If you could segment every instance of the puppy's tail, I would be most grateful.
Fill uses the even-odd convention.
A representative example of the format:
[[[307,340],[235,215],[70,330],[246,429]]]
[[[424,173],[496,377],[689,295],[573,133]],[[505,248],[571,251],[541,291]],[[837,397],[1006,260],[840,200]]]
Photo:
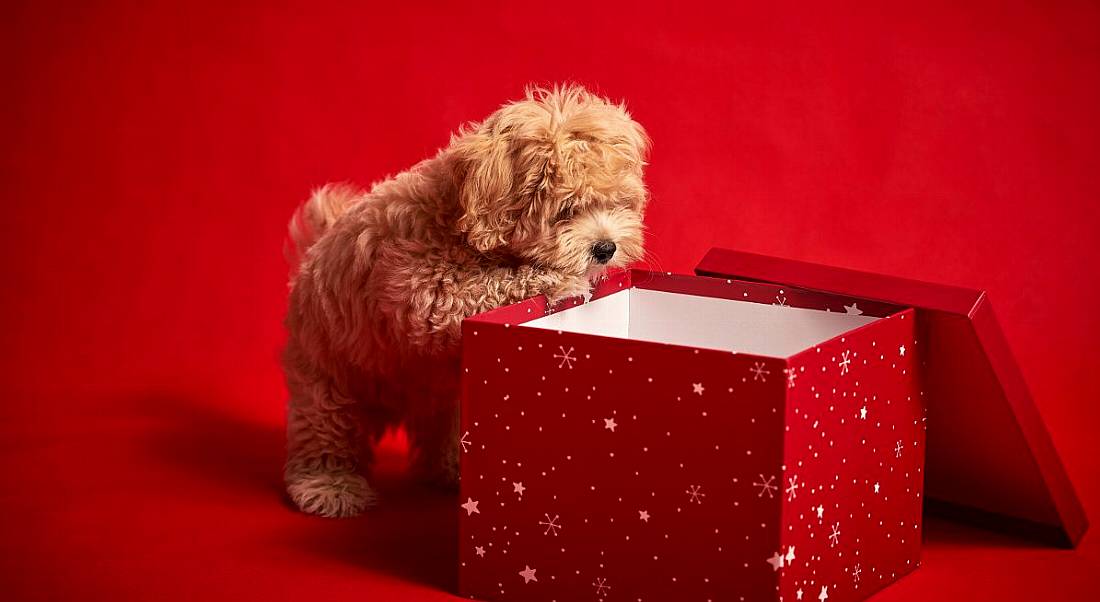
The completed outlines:
[[[288,225],[288,240],[284,247],[284,254],[290,266],[290,280],[292,284],[296,277],[301,263],[307,252],[336,221],[344,212],[349,205],[362,196],[363,191],[348,183],[325,184],[312,192],[312,196],[296,210]]]

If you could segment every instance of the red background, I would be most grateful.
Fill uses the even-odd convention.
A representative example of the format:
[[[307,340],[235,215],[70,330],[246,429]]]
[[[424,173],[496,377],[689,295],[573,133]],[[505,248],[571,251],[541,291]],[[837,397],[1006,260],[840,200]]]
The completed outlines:
[[[1078,490],[1094,517],[1100,501],[1097,312],[1100,217],[1100,6],[1084,2],[865,5],[670,6],[499,2],[466,7],[412,3],[349,7],[318,2],[196,7],[31,3],[2,8],[3,119],[0,323],[0,588],[8,599],[269,598],[448,599],[455,557],[453,501],[407,485],[389,459],[382,508],[354,522],[321,521],[290,512],[279,495],[283,393],[277,361],[287,273],[280,252],[287,216],[313,185],[344,178],[366,184],[431,154],[460,122],[483,117],[529,82],[580,81],[628,104],[655,141],[649,180],[654,195],[648,219],[653,267],[687,272],[710,246],[722,246],[987,289]],[[1090,535],[1075,553],[935,521],[928,526],[924,568],[881,595],[880,600],[1076,598],[1100,585],[1100,547]]]

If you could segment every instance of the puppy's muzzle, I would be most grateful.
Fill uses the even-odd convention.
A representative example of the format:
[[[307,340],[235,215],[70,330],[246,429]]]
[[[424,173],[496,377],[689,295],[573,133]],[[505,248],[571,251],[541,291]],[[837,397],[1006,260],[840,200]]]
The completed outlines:
[[[591,252],[594,259],[600,264],[606,264],[612,259],[617,249],[616,245],[613,241],[604,240],[595,243],[592,247]]]

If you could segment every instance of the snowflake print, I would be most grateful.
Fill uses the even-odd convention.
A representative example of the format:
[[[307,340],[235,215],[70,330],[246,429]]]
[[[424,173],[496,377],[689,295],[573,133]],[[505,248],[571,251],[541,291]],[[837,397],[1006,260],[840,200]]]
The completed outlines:
[[[599,577],[595,580],[592,585],[595,589],[597,596],[606,596],[611,587],[606,584],[606,578]]]
[[[842,360],[838,364],[841,370],[841,375],[846,375],[849,371],[849,367],[851,363],[850,354],[850,350],[845,350],[842,354]]]
[[[798,375],[793,367],[783,370],[787,375],[787,380],[788,388],[795,388],[795,380]]]
[[[796,500],[797,494],[797,490],[800,485],[797,482],[797,475],[788,478],[788,486],[785,490],[788,496],[788,501]]]
[[[539,525],[546,527],[543,535],[548,535],[552,533],[555,537],[558,536],[558,532],[562,527],[559,522],[559,515],[555,515],[552,519],[548,514],[544,514],[545,520],[539,522]]]
[[[697,485],[692,485],[686,492],[689,496],[689,503],[702,503],[702,499],[706,497],[706,494],[701,492],[701,486]]]
[[[754,362],[754,366],[749,370],[753,375],[753,380],[756,381],[766,382],[766,376],[771,372],[765,368],[764,362]]]
[[[758,497],[763,497],[766,493],[770,499],[774,497],[773,492],[777,491],[778,487],[773,484],[776,477],[774,475],[769,477],[765,480],[764,474],[760,474],[759,477],[760,478],[759,482],[754,482],[753,485],[760,488],[758,495]]]
[[[831,546],[834,547],[838,545],[839,541],[839,537],[841,533],[839,529],[839,523],[832,524],[831,532],[829,538],[831,542]]]
[[[462,448],[462,452],[468,452],[468,449],[471,444],[468,438],[469,436],[469,431],[465,431],[461,438],[459,442]]]
[[[895,450],[894,450],[897,458],[900,458],[902,453],[903,447],[902,442],[903,441],[899,440],[896,443]]]
[[[573,363],[578,359],[573,355],[574,351],[574,347],[570,346],[569,350],[565,350],[563,346],[559,346],[560,352],[554,355],[553,357],[560,360],[558,368],[568,367],[569,369],[573,369]]]
[[[860,566],[861,565],[857,563],[854,567],[852,571],[853,578],[855,586],[858,590],[862,571]]]

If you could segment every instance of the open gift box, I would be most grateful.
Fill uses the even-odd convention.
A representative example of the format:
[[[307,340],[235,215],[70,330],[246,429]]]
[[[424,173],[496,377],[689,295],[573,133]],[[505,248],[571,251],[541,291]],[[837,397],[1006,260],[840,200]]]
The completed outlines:
[[[715,249],[696,268],[700,276],[678,276],[635,270],[614,275],[598,287],[589,303],[576,298],[548,311],[544,298],[531,299],[471,318],[464,322],[459,594],[481,600],[861,600],[919,566],[921,517],[927,496],[941,509],[1074,543],[1086,528],[1083,514],[982,293]]]

